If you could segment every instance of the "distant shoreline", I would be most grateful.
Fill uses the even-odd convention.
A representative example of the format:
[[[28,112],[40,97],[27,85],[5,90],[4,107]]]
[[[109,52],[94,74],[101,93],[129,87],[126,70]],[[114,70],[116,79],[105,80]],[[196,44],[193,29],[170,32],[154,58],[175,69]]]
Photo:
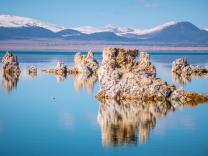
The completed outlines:
[[[87,51],[85,50],[101,51],[105,47],[116,47],[127,48],[131,49],[136,48],[140,50],[141,51],[199,51],[208,52],[208,45],[206,44],[176,44],[166,44],[162,43],[158,44],[150,43],[146,44],[129,42],[117,42],[97,41],[73,41],[67,40],[69,41],[59,40],[55,40],[51,41],[45,40],[6,40],[8,41],[3,40],[5,41],[0,41],[0,50],[5,50],[28,51],[52,51],[50,52],[57,51]]]

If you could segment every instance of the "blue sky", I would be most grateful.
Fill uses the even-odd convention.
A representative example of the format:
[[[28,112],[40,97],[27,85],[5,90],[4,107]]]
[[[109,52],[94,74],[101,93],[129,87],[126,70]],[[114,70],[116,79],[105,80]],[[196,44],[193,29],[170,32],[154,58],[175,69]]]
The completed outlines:
[[[5,14],[16,15],[33,18],[59,25],[69,27],[89,25],[92,26],[104,26],[108,24],[111,24],[115,26],[123,26],[135,28],[149,28],[162,23],[173,20],[176,21],[189,21],[201,28],[208,28],[208,0],[0,0],[0,14]]]

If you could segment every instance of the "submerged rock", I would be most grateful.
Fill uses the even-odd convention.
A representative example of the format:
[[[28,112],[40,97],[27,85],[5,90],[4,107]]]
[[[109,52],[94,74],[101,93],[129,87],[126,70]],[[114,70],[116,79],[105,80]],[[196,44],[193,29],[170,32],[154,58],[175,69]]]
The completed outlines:
[[[86,55],[81,55],[81,53],[76,53],[75,57],[74,58],[74,68],[71,68],[71,70],[69,70],[69,73],[80,73],[88,75],[95,73],[97,73],[98,68],[99,66],[97,61],[94,57],[94,55],[92,51],[89,51],[87,55],[85,56]]]
[[[189,82],[189,80],[190,82],[192,77],[198,77],[207,76],[208,78],[208,67],[199,66],[195,66],[188,64],[187,59],[185,58],[179,58],[174,61],[173,60],[172,67],[172,76],[173,78],[176,82],[184,84]]]

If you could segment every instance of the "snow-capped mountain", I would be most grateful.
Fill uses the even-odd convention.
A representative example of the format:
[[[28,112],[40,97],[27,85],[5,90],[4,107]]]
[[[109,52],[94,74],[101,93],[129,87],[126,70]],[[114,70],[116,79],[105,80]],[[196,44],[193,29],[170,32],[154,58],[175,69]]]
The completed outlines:
[[[178,23],[174,21],[170,21],[163,24],[159,25],[158,25],[152,28],[148,29],[134,29],[136,30],[132,33],[139,35],[143,35],[157,32],[163,30],[163,29],[172,25],[174,25]]]
[[[100,28],[88,26],[72,28],[67,28],[61,27],[34,19],[23,17],[7,15],[0,15],[0,40],[19,39],[54,39],[56,38],[66,40],[78,40],[78,41],[82,40],[86,41],[90,40],[109,41],[139,42],[140,43],[201,43],[208,43],[208,31],[204,29],[200,29],[191,23],[189,22],[178,22],[170,21],[152,28],[148,29],[131,28],[123,27],[117,27],[110,25],[105,26]]]
[[[165,28],[172,25],[176,24],[178,22],[172,21],[165,23],[154,27],[149,29],[141,29],[137,28],[135,29],[124,27],[117,27],[110,25],[110,24],[104,27],[99,28],[95,27],[88,26],[78,27],[71,28],[78,31],[79,31],[83,33],[89,34],[101,32],[112,32],[116,34],[117,35],[121,36],[125,36],[126,34],[143,35],[153,33],[160,31]]]
[[[98,28],[90,26],[83,26],[81,27],[76,27],[70,28],[78,31],[80,31],[81,33],[90,34],[99,32],[103,32],[103,29],[102,28]]]
[[[134,29],[129,28],[125,27],[116,27],[109,24],[102,29],[106,32],[112,32],[119,36],[125,36],[125,34],[132,33],[134,32]]]
[[[7,15],[0,15],[0,27],[14,28],[21,27],[40,27],[53,31],[53,32],[57,32],[62,30],[66,28],[63,27],[55,26],[55,25],[44,22],[37,20],[29,18],[17,16]]]
[[[120,27],[116,27],[109,24],[105,26],[100,28],[96,27],[89,26],[77,27],[70,28],[70,29],[78,31],[85,34],[90,34],[102,32],[112,32],[119,36],[123,36],[131,34],[134,35],[144,35],[157,32],[160,31],[169,26],[176,24],[178,22],[172,21],[159,25],[149,29],[142,29],[138,28],[132,29],[134,28]],[[14,27],[12,28],[21,27],[39,27],[44,28],[50,30],[54,32],[58,32],[67,28],[62,27],[51,24],[37,20],[25,17],[16,16],[10,15],[0,15],[0,27]]]
[[[121,35],[129,32],[133,32],[134,30],[130,28],[124,27],[115,27],[109,24],[105,26],[100,28],[89,26],[76,27],[70,28],[78,31],[79,31],[83,33],[88,34],[103,32],[112,32],[116,34],[117,35],[121,36]]]

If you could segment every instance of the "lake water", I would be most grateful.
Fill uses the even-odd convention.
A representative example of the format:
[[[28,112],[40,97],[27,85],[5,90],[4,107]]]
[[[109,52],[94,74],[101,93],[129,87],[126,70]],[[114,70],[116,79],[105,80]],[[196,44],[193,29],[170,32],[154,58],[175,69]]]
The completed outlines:
[[[19,78],[8,82],[2,76],[2,64],[0,64],[0,80],[2,84],[0,87],[0,156],[58,156],[81,155],[97,156],[108,155],[143,155],[154,156],[174,155],[204,156],[208,156],[208,104],[199,104],[193,107],[180,107],[170,111],[164,112],[156,116],[152,114],[137,116],[132,112],[132,108],[127,107],[114,103],[110,107],[103,106],[94,98],[100,86],[94,77],[91,81],[84,80],[80,77],[67,76],[66,79],[49,74],[41,73],[40,69],[47,67],[54,67],[57,61],[62,61],[71,67],[73,64],[74,53],[62,52],[28,52],[27,54],[23,52],[14,52],[19,57],[20,67],[22,72]],[[171,70],[171,62],[177,58],[183,56],[187,57],[190,64],[208,66],[208,53],[199,52],[179,52],[175,53],[166,51],[168,52],[151,52],[151,59],[157,70],[157,76],[178,87],[182,86],[187,90],[193,90],[199,93],[208,93],[208,77],[201,78],[193,77],[190,82],[177,82],[172,79]],[[105,114],[114,113],[112,116],[119,112],[120,110],[134,118],[134,122],[128,123],[128,116],[125,125],[114,126],[111,124],[102,123],[111,116],[102,116]],[[37,76],[31,76],[27,74],[27,68],[33,65],[39,68]],[[147,116],[152,119],[145,123],[140,123],[141,119]],[[101,53],[96,53],[95,56],[100,62],[102,58]],[[0,60],[4,54],[1,52]],[[146,108],[152,106],[142,106]],[[123,118],[122,113],[119,118]],[[135,122],[139,125],[135,127]]]

